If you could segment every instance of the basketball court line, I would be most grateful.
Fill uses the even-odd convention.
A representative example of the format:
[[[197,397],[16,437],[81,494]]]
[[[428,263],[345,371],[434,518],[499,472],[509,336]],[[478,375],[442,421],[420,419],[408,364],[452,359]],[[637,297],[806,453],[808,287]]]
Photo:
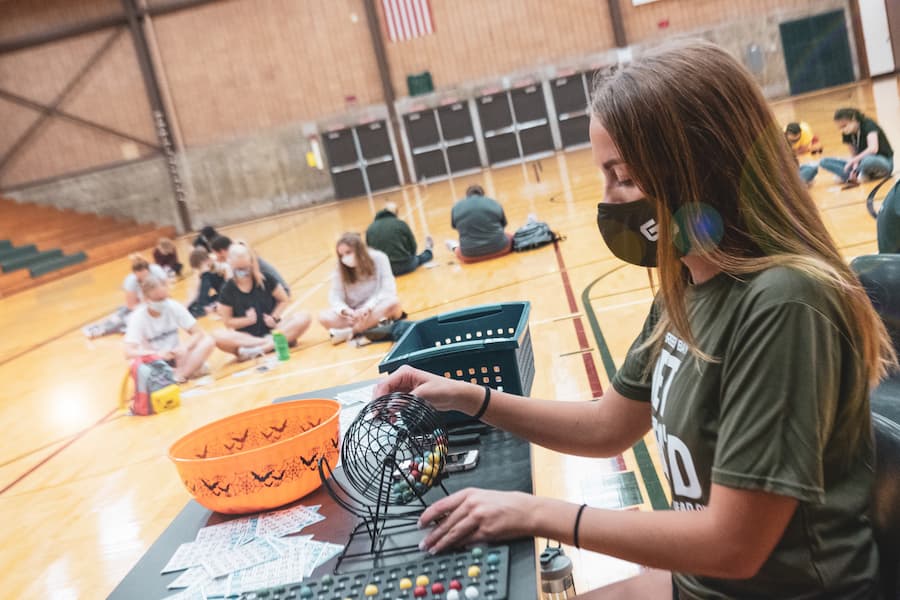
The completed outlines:
[[[604,306],[596,310],[595,309],[595,313],[607,312],[619,309],[642,304],[646,304],[652,302],[653,298],[652,297],[648,298],[631,301],[608,306]],[[649,290],[649,288],[644,288]]]
[[[558,241],[554,240],[553,246],[569,309],[573,313],[578,313],[578,306],[571,285],[564,259]],[[589,352],[582,352],[583,362],[591,391],[592,397],[601,397],[603,392],[593,355]],[[589,345],[581,317],[577,317],[572,320],[574,327],[580,350],[589,350]]]
[[[111,419],[120,408],[116,407],[93,424],[81,431],[75,434],[58,448],[49,454],[37,463],[29,468],[19,476],[0,490],[0,497],[9,490],[57,456],[85,435]]]
[[[670,507],[655,467],[645,442],[642,438],[632,447],[642,479],[648,494],[651,506],[655,510],[664,510]],[[595,313],[590,301],[590,292],[595,285],[609,275],[626,266],[623,264],[601,275],[585,287],[581,296],[584,309],[593,332],[601,358],[609,380],[612,381],[617,370],[609,349],[601,330]]]

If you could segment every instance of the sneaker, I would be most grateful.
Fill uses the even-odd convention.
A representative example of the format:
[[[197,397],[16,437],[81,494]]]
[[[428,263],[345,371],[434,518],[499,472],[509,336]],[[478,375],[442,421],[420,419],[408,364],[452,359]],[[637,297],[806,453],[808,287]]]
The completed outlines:
[[[426,236],[425,241],[425,248],[428,250],[432,250],[434,246],[434,242],[432,237],[430,236]]]
[[[358,348],[366,346],[372,343],[372,340],[363,335],[359,335],[354,337],[348,342],[350,346]]]
[[[446,246],[450,252],[455,252],[456,248],[460,245],[459,244],[456,240],[448,239],[444,242]]]
[[[334,346],[348,341],[353,338],[353,332],[352,328],[347,328],[335,329],[333,328],[328,330],[331,338],[331,342]]]
[[[264,356],[265,352],[263,350],[262,346],[251,346],[249,347],[239,347],[237,355],[239,361],[244,361]]]

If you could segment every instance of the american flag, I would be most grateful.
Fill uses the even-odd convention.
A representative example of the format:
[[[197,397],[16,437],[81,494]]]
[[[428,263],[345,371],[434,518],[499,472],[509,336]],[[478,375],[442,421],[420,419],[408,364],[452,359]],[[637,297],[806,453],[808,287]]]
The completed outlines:
[[[384,12],[389,37],[392,42],[403,41],[433,33],[434,27],[429,0],[382,0],[382,5]]]

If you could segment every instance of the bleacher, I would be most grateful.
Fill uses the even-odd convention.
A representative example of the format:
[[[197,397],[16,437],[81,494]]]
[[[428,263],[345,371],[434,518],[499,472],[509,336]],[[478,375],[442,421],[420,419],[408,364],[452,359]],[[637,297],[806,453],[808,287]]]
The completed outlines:
[[[113,259],[123,257],[132,252],[144,251],[154,246],[159,237],[174,237],[174,227],[161,227],[55,208],[48,206],[31,204],[0,198],[0,297],[5,297]]]

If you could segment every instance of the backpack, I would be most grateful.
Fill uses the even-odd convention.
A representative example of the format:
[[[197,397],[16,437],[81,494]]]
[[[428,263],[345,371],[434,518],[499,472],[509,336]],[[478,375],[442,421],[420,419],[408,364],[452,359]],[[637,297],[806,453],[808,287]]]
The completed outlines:
[[[540,247],[554,242],[562,238],[560,235],[552,231],[547,223],[530,219],[527,223],[518,229],[513,236],[512,249],[517,252],[524,251]]]
[[[122,404],[127,405],[133,415],[145,416],[177,408],[180,404],[180,389],[175,381],[173,367],[157,356],[150,355],[137,358],[133,360],[123,383],[122,394]],[[129,382],[133,383],[134,392],[130,399],[126,401],[127,394],[126,390]]]
[[[363,332],[363,335],[371,342],[379,342],[398,341],[408,329],[416,323],[405,319],[402,319],[377,326]]]

